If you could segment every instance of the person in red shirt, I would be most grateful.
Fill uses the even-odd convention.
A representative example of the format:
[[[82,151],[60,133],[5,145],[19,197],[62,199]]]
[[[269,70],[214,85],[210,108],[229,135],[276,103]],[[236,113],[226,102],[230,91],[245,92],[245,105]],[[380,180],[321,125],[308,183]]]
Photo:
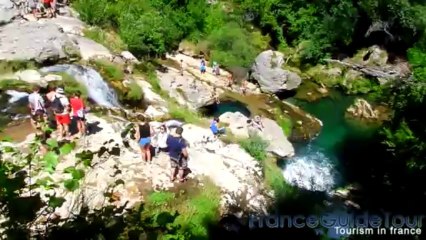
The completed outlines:
[[[84,103],[81,97],[81,93],[79,91],[75,92],[70,100],[70,103],[72,111],[72,116],[77,122],[77,127],[79,131],[79,135],[81,136],[85,135],[86,131],[85,120],[85,114],[84,109],[85,111]]]
[[[53,0],[45,0],[41,1],[43,2],[43,7],[46,11],[48,19],[49,18],[55,17],[55,8],[56,2]]]

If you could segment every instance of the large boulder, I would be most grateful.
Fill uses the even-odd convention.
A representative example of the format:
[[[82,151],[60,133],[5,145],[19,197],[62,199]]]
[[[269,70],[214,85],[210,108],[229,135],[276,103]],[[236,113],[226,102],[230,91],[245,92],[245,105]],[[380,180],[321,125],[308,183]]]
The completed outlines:
[[[256,57],[255,62],[252,67],[252,72],[251,77],[255,79],[259,84],[263,92],[276,93],[285,90],[293,90],[297,88],[301,83],[301,78],[295,73],[283,69],[282,66],[284,63],[284,55],[276,51],[268,50],[261,53]]]
[[[379,111],[374,109],[366,100],[359,98],[355,100],[355,101],[346,111],[347,113],[353,117],[363,119],[371,120],[375,120],[379,118]]]
[[[61,59],[68,59],[79,55],[77,46],[57,25],[49,23],[42,24],[37,22],[13,22],[11,23],[0,27],[0,60],[13,61],[13,60],[26,61],[32,60],[40,63],[48,61],[57,61]]]
[[[247,126],[247,121],[249,120],[246,116],[239,112],[226,112],[219,116],[220,122],[225,123],[229,125],[229,128],[232,133],[233,134],[239,137],[245,138],[249,138],[249,134]]]
[[[167,102],[159,95],[153,91],[151,84],[141,79],[135,79],[137,84],[142,88],[143,92],[144,101],[148,106],[144,113],[148,116],[152,118],[158,118],[163,116],[167,114],[168,112],[167,106]]]
[[[283,158],[286,157],[290,157],[294,155],[294,149],[291,143],[289,142],[282,129],[274,120],[267,118],[263,118],[261,119],[264,126],[263,130],[261,131],[250,126],[247,122],[248,118],[242,114],[238,112],[226,112],[219,117],[220,121],[229,125],[228,127],[231,132],[238,137],[247,138],[256,135],[260,136],[264,140],[268,142],[269,144],[267,151],[276,155]]]
[[[352,59],[352,61],[356,63],[360,63],[369,66],[378,66],[382,67],[387,65],[388,59],[388,53],[383,49],[376,45],[374,45],[370,47],[369,48],[360,50]]]
[[[264,127],[263,131],[257,131],[256,135],[257,134],[265,140],[269,142],[269,145],[267,151],[271,152],[279,157],[291,157],[295,155],[295,151],[291,143],[289,142],[282,129],[275,121],[267,118],[262,118],[262,120]],[[248,131],[251,132],[253,131]]]
[[[52,23],[57,25],[61,28],[63,29],[64,33],[75,35],[84,36],[83,30],[85,29],[85,24],[79,19],[74,17],[58,16],[54,18],[40,19],[39,22],[46,23]]]

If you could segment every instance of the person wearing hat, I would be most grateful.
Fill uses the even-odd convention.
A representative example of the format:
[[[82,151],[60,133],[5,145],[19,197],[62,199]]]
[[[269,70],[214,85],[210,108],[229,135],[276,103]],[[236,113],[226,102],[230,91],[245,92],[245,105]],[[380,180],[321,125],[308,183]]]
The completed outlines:
[[[55,117],[57,125],[57,130],[59,134],[59,140],[63,137],[69,137],[69,125],[71,122],[70,115],[70,104],[68,98],[65,96],[64,89],[60,87],[56,88],[56,93],[52,102],[51,106],[55,115]]]

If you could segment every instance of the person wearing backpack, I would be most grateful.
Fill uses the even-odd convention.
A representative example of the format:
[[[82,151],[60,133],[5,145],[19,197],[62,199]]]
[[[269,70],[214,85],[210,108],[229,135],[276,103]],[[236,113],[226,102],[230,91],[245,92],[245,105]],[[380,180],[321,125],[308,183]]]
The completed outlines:
[[[69,100],[67,98],[64,94],[64,92],[63,88],[58,88],[57,87],[55,96],[52,102],[51,107],[55,115],[55,117],[57,124],[57,130],[59,134],[59,138],[65,137],[69,137],[70,136],[69,131],[69,124],[71,123],[70,114],[69,110],[70,106]]]
[[[177,127],[175,132],[175,136],[169,135],[166,142],[167,143],[171,166],[171,182],[175,181],[178,172],[179,182],[185,182],[184,176],[184,172],[188,166],[188,154],[186,141],[182,138],[183,128],[181,127]]]

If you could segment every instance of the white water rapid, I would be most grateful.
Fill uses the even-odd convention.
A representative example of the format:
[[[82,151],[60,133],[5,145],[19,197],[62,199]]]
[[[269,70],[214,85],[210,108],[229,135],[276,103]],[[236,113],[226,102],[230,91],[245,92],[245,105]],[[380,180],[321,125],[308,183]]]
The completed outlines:
[[[294,186],[312,191],[332,192],[331,191],[335,185],[337,177],[335,171],[335,166],[333,166],[330,159],[319,149],[309,144],[291,159],[287,160],[285,168],[283,170],[283,176],[288,183]]]
[[[90,98],[98,104],[105,107],[119,107],[120,105],[118,100],[117,95],[113,89],[109,87],[107,83],[103,79],[99,73],[93,69],[89,67],[77,65],[72,65],[64,64],[62,65],[58,65],[47,67],[40,69],[41,72],[64,72],[72,76],[79,82],[85,85],[88,90],[89,99]]]
[[[14,103],[24,98],[28,97],[29,94],[26,92],[22,92],[14,90],[8,90],[7,89],[6,94],[10,96],[8,103]]]

